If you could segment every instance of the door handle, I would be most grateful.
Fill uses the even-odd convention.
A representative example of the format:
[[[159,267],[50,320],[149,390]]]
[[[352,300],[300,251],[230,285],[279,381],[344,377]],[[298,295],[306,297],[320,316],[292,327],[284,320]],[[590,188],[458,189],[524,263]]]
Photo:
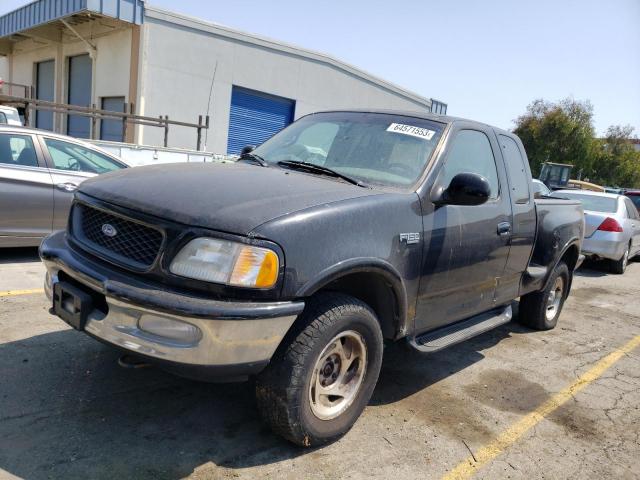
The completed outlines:
[[[511,234],[511,224],[508,222],[500,222],[497,227],[497,231],[498,235],[503,236],[507,236]]]
[[[76,190],[78,188],[78,184],[76,184],[71,182],[68,182],[64,183],[60,183],[56,185],[56,188],[60,190],[68,192],[72,192]]]

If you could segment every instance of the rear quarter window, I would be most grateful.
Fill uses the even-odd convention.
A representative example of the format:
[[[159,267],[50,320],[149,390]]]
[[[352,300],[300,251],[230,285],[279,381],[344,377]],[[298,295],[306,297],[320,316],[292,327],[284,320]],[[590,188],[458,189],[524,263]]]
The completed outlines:
[[[627,210],[628,218],[633,219],[638,219],[638,211],[635,206],[628,197],[623,199]]]
[[[529,186],[529,177],[525,165],[525,161],[517,144],[513,139],[505,135],[498,135],[501,148],[507,170],[511,196],[513,203],[522,204],[528,203],[530,197]]]
[[[638,210],[640,210],[640,195],[629,195],[629,197],[628,197]]]

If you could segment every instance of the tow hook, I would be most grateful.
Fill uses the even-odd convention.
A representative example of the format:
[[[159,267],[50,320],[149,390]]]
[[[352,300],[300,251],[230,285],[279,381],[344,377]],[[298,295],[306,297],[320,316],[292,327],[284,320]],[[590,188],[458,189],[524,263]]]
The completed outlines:
[[[133,355],[127,354],[123,354],[125,355],[120,356],[118,360],[118,365],[122,367],[128,369],[140,369],[149,367],[153,366],[150,363],[146,362],[140,358]]]

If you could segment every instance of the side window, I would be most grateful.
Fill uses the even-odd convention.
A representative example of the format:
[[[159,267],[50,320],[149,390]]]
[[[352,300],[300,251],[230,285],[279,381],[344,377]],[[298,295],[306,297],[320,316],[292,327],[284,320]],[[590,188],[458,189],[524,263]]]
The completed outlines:
[[[516,142],[511,138],[505,135],[498,135],[499,141],[503,154],[508,175],[508,179],[511,189],[512,201],[517,204],[526,204],[529,200],[529,182],[524,159]]]
[[[4,112],[0,112],[0,124],[6,124],[8,123],[6,114]]]
[[[27,135],[0,134],[0,163],[4,164],[37,167],[39,166],[36,153],[33,142],[31,137]]]
[[[44,140],[52,160],[55,169],[93,173],[102,173],[123,168],[125,167],[103,154],[84,147],[80,145],[51,138],[45,138]]]
[[[474,130],[461,130],[455,137],[440,176],[440,183],[445,187],[449,185],[454,176],[460,173],[473,173],[480,174],[488,180],[491,190],[490,198],[494,199],[498,197],[499,191],[499,183],[495,160],[488,137],[482,132]]]
[[[637,219],[639,218],[638,211],[633,204],[628,198],[624,198],[624,202],[627,210],[628,218],[633,219]]]

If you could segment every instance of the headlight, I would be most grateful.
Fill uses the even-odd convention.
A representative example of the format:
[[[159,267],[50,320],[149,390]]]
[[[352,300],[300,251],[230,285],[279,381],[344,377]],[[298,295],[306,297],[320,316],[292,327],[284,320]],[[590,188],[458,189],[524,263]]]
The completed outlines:
[[[174,274],[195,279],[243,287],[268,288],[274,285],[278,279],[279,263],[277,253],[267,248],[257,247],[224,240],[209,238],[196,238],[183,247],[173,260],[170,266],[170,272]]]

